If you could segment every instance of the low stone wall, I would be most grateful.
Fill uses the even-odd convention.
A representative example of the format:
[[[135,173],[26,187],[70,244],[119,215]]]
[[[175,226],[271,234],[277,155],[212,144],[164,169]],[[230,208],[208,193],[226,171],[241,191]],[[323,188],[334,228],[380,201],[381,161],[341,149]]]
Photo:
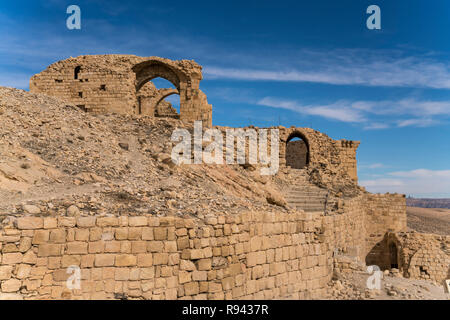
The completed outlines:
[[[327,245],[319,240],[315,231],[321,226],[307,214],[242,213],[236,216],[221,216],[207,217],[204,222],[186,218],[144,216],[94,217],[8,217],[3,224],[0,235],[0,295],[10,294],[27,299],[104,299],[125,298],[148,299],[272,299],[283,298],[302,299],[322,296],[332,273],[331,253]],[[78,266],[81,270],[81,288],[72,290],[67,288],[66,281],[71,274],[67,273],[70,266]]]

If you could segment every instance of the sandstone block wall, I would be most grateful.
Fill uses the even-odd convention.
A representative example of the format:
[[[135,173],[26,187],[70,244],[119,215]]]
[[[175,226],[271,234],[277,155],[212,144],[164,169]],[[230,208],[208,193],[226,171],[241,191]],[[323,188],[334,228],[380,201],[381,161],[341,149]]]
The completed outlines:
[[[359,145],[359,141],[349,141],[350,147],[343,148],[341,140],[335,140],[320,132],[309,128],[296,127],[286,128],[278,125],[278,127],[260,128],[250,127],[238,128],[245,131],[248,129],[256,130],[261,129],[267,129],[267,140],[268,154],[270,154],[271,137],[270,131],[274,129],[279,131],[279,163],[280,167],[284,167],[289,166],[288,161],[295,163],[301,164],[308,174],[315,173],[315,179],[318,179],[322,187],[329,187],[332,183],[341,184],[349,183],[353,188],[357,184],[356,169],[356,150]],[[246,137],[245,146],[246,158],[248,161],[249,137]],[[223,127],[217,126],[225,137],[228,127]],[[303,140],[291,141],[295,136]],[[255,145],[259,138],[255,137]],[[289,151],[287,149],[290,144]]]
[[[361,205],[362,201],[362,197],[357,197],[357,198],[345,200],[341,203],[337,213],[323,216],[323,223],[325,238],[328,243],[330,248],[334,248],[334,253],[355,258],[358,261],[363,261],[367,252],[365,246],[367,234],[366,235],[365,216],[365,208]]]
[[[78,60],[65,62],[64,67],[56,68],[52,68],[32,78],[30,82],[30,91],[34,93],[42,93],[60,98],[80,108],[85,111],[97,113],[111,112],[120,113],[135,113],[136,111],[134,80],[132,76],[123,72],[115,72],[95,66],[88,65],[84,65],[76,75],[75,69],[81,64]]]
[[[366,208],[365,223],[367,236],[366,241],[366,250],[367,254],[366,261],[368,265],[377,265],[383,269],[391,268],[389,261],[389,251],[384,242],[384,238],[387,232],[399,232],[407,230],[406,201],[405,196],[400,194],[372,194],[366,193],[364,200],[364,205]]]
[[[317,239],[315,231],[318,226],[310,216],[301,213],[295,214],[244,213],[233,217],[217,216],[207,218],[202,225],[191,219],[146,216],[94,217],[22,217],[2,228],[0,238],[0,294],[16,294],[27,299],[107,299],[119,298],[168,299],[265,299],[288,298],[299,299],[320,296],[331,276],[331,254],[326,244]],[[65,284],[68,278],[67,267],[76,265],[81,268],[81,289],[69,290]]]
[[[290,166],[291,168],[300,169],[305,167],[307,163],[308,151],[305,143],[301,140],[294,140],[296,141],[291,141],[287,143],[286,150],[286,166]]]
[[[337,143],[340,150],[341,156],[341,162],[346,171],[353,181],[358,182],[357,172],[357,168],[356,151],[359,146],[360,142],[358,141],[343,140],[339,140]]]

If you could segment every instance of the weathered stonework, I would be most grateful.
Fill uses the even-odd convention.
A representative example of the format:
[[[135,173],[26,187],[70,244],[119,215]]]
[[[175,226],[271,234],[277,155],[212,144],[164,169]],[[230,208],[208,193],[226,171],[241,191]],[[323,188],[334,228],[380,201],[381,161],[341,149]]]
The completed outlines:
[[[159,217],[148,215],[133,216],[21,217],[4,224],[0,234],[0,271],[1,293],[18,292],[22,287],[21,294],[28,299],[113,299],[119,297],[142,299],[307,299],[322,297],[335,269],[345,271],[347,262],[336,264],[336,254],[349,257],[358,263],[363,262],[374,236],[372,220],[378,220],[380,233],[377,239],[383,241],[382,225],[389,229],[389,220],[398,214],[395,208],[368,215],[368,194],[344,202],[341,213],[325,215],[321,213],[276,213],[249,212],[234,216],[224,215],[211,215],[206,217],[203,222],[189,218]],[[70,290],[66,284],[68,266],[78,266],[81,270],[81,289]],[[391,205],[396,201],[402,205],[404,197],[378,195],[379,207]],[[395,232],[406,227],[399,223]]]
[[[450,278],[450,237],[432,234],[427,234],[412,232],[401,232],[397,233],[389,233],[378,243],[379,251],[376,262],[381,268],[386,269],[393,267],[398,268],[403,274],[406,277],[417,279],[431,280],[440,284],[445,280]]]
[[[151,81],[149,81],[139,90],[137,94],[138,104],[138,114],[150,116],[161,117],[166,117],[179,118],[179,115],[176,110],[172,107],[171,103],[164,100],[167,96],[174,94],[178,94],[178,90],[169,88],[157,89]]]
[[[196,120],[201,120],[207,128],[212,125],[212,107],[207,101],[206,96],[199,88],[200,82],[202,78],[201,67],[193,61],[185,60],[175,61],[157,57],[150,57],[146,58],[129,55],[93,55],[67,59],[54,63],[45,70],[30,79],[30,91],[34,93],[44,93],[48,95],[58,97],[86,111],[99,113],[108,112],[151,115],[161,100],[172,94],[180,94],[180,119],[188,124]],[[158,77],[163,78],[171,82],[176,89],[161,89],[151,102],[144,98],[138,98],[147,95],[139,93],[148,82]]]
[[[320,297],[330,279],[331,271],[331,256],[325,244],[320,242],[314,235],[315,223],[310,216],[302,213],[280,215],[248,212],[237,216],[209,216],[202,226],[191,219],[145,216],[96,217],[18,218],[16,226],[4,227],[0,237],[2,248],[0,274],[1,292],[17,292],[22,286],[24,297],[32,299],[113,299],[118,296],[132,298],[157,299],[273,299],[287,297],[298,299]],[[67,289],[66,282],[69,276],[67,268],[74,265],[81,268],[81,289]],[[112,235],[103,241],[105,234]]]
[[[297,169],[302,169],[307,165],[308,157],[308,150],[306,145],[304,141],[300,140],[292,141],[287,143],[286,150],[286,166]]]

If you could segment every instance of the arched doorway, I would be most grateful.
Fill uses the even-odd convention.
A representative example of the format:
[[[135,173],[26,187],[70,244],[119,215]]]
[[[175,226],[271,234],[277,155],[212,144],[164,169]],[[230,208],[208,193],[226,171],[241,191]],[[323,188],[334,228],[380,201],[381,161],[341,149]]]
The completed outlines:
[[[182,96],[181,92],[183,87],[182,82],[186,81],[181,74],[168,65],[158,60],[150,60],[132,67],[136,77],[136,99],[137,97],[136,113],[145,115],[162,116],[179,117],[181,106],[184,103],[180,100]],[[179,100],[166,101],[165,98],[177,93],[179,96]]]
[[[300,132],[296,131],[296,132],[291,133],[286,141],[286,150],[285,155],[286,165],[294,169],[301,169],[306,167],[309,163],[309,145],[307,140],[305,136]]]

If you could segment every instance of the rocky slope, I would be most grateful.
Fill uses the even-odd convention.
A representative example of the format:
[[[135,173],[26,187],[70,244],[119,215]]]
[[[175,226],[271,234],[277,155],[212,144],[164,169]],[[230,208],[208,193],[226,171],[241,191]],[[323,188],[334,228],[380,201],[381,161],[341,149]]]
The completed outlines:
[[[27,214],[48,215],[98,215],[151,213],[157,215],[189,215],[202,219],[206,213],[231,214],[242,210],[255,209],[285,211],[283,198],[270,177],[263,177],[251,167],[202,165],[175,166],[171,160],[172,143],[170,139],[173,130],[183,124],[175,119],[159,119],[112,114],[104,115],[93,115],[67,105],[61,100],[16,89],[0,87],[0,216]]]

